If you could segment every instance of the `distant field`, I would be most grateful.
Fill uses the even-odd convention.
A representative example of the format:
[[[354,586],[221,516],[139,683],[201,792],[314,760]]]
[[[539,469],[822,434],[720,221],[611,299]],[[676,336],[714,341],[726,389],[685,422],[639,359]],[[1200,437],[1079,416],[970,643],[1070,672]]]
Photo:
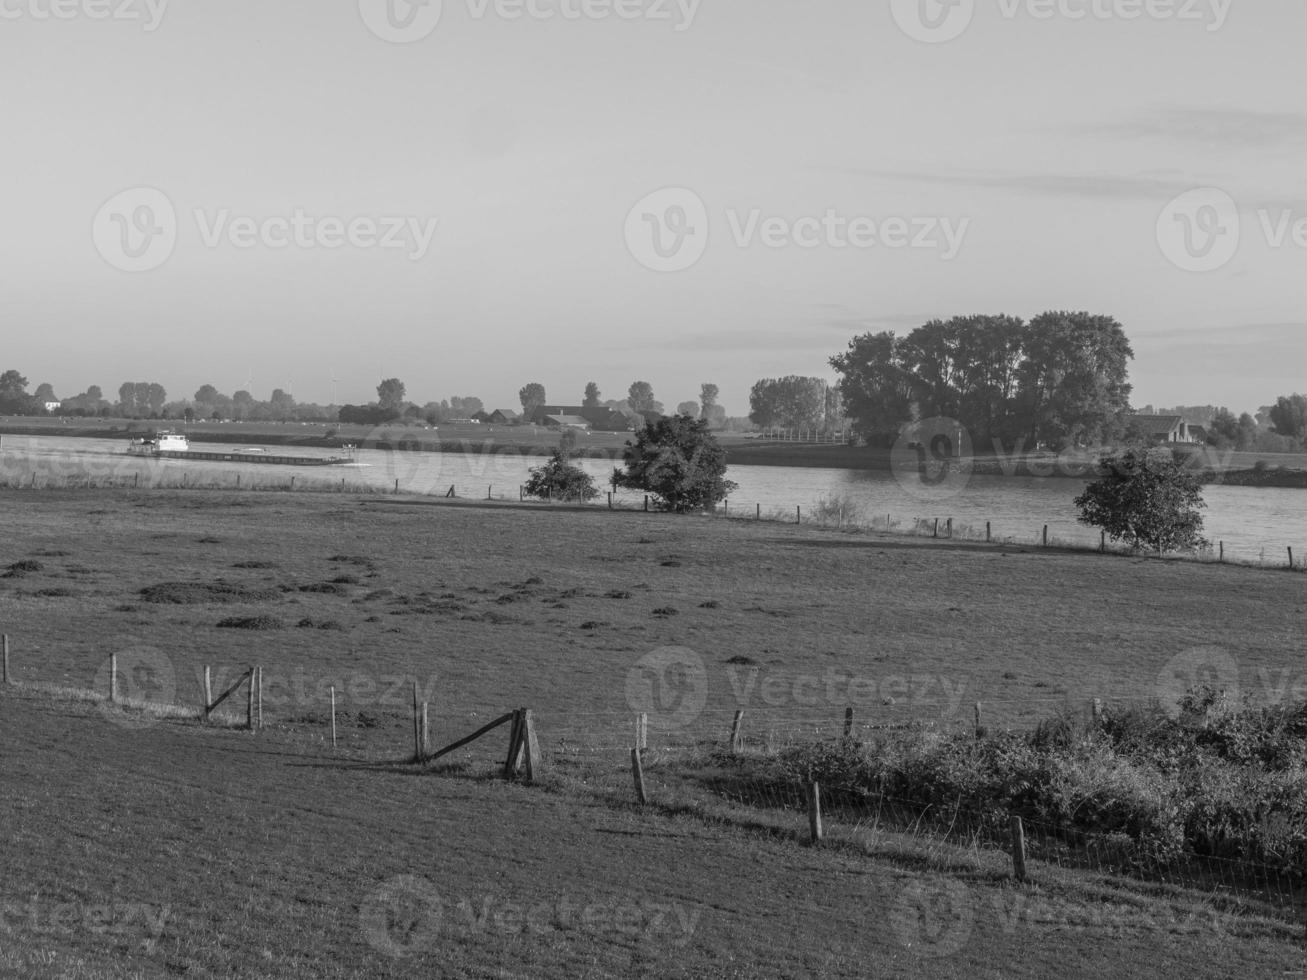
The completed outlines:
[[[692,649],[707,666],[707,706],[689,736],[720,739],[740,707],[753,729],[806,738],[856,702],[862,719],[926,718],[964,726],[981,700],[991,724],[1024,724],[1099,696],[1110,703],[1162,696],[1174,667],[1215,646],[1233,660],[1250,695],[1307,691],[1300,646],[1307,577],[1280,572],[820,531],[814,528],[640,514],[275,493],[8,491],[0,598],[19,679],[103,688],[108,653],[175,671],[174,701],[196,705],[199,666],[264,665],[269,729],[257,737],[167,720],[139,730],[113,723],[93,706],[56,702],[22,689],[0,695],[0,823],[8,840],[3,901],[38,910],[8,914],[0,971],[31,976],[483,976],[1115,976],[1279,974],[1301,960],[1283,931],[1249,922],[1230,931],[1144,925],[1132,898],[1049,882],[1039,895],[1067,914],[1039,922],[1003,914],[1015,897],[1001,874],[898,864],[837,848],[818,851],[763,825],[640,812],[586,794],[586,755],[620,767],[633,718],[625,691],[640,658],[668,645]],[[411,744],[406,707],[414,678],[430,700],[438,742],[521,704],[535,709],[549,765],[579,777],[530,789],[489,780],[502,738],[459,755],[454,769],[422,775],[396,764]],[[414,957],[393,960],[370,939],[359,912],[400,875],[420,875],[450,903],[437,935]],[[968,895],[965,941],[946,949],[899,921],[903,895],[923,887]],[[167,909],[175,926],[152,938],[143,923],[95,932],[76,913],[114,902]],[[342,747],[335,758],[327,745],[328,683],[342,691]],[[459,900],[508,915],[479,930],[455,909]],[[513,908],[543,907],[548,929],[513,929]],[[217,624],[257,616],[283,628],[251,632]],[[54,907],[76,922],[41,931]],[[558,911],[566,903],[594,911],[586,922]],[[44,953],[65,969],[40,972]]]

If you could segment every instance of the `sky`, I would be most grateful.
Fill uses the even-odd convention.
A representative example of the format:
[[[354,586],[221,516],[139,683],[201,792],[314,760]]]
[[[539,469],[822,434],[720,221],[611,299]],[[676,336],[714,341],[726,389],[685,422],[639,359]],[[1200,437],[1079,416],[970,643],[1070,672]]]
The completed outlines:
[[[1117,317],[1134,344],[1135,405],[1220,404],[1245,412],[1307,386],[1307,113],[1303,113],[1307,3],[1282,0],[427,0],[0,0],[0,214],[0,370],[14,368],[66,398],[98,383],[111,398],[123,380],[159,381],[178,399],[207,383],[265,398],[278,386],[307,402],[367,402],[383,377],[401,377],[413,401],[476,395],[490,408],[518,406],[518,389],[539,380],[554,403],[578,403],[591,379],[612,399],[644,379],[670,409],[714,382],[729,413],[744,415],[754,380],[798,373],[835,378],[826,361],[859,332],[910,329],[939,316],[1081,310]]]

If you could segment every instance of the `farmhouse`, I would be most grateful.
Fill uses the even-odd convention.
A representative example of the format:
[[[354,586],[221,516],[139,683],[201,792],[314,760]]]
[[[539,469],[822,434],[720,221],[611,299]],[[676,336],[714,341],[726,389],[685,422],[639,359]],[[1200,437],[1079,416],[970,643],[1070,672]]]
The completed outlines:
[[[1159,415],[1137,414],[1130,417],[1129,421],[1147,438],[1156,442],[1186,444],[1200,443],[1201,426],[1191,426],[1181,415]]]
[[[490,424],[497,424],[504,425],[515,424],[521,421],[519,414],[515,411],[502,409],[497,409],[489,415],[488,420]]]
[[[565,416],[570,420],[566,425],[579,428],[589,428],[599,431],[616,432],[631,431],[634,427],[634,422],[630,416],[620,411],[606,407],[590,408],[579,406],[565,406],[550,405],[538,407],[527,419],[533,424],[553,427],[565,424],[558,421],[558,417]]]

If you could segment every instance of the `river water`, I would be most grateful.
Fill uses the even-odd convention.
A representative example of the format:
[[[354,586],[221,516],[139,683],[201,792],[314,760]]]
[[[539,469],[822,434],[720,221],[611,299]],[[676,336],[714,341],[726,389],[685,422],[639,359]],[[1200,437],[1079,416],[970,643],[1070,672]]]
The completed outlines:
[[[845,497],[856,507],[856,522],[884,528],[888,518],[896,529],[933,528],[936,517],[944,528],[951,517],[957,534],[983,537],[987,521],[995,538],[1035,544],[1048,526],[1051,543],[1098,544],[1098,531],[1078,524],[1073,500],[1085,483],[1071,478],[1008,477],[953,474],[937,485],[927,484],[913,469],[891,472],[799,467],[734,466],[727,475],[740,486],[727,503],[732,514],[795,520],[797,507],[808,521],[819,498]],[[519,487],[543,458],[488,445],[482,451],[431,453],[358,450],[350,466],[308,467],[149,459],[129,456],[122,441],[77,438],[5,436],[0,447],[0,478],[11,484],[35,481],[40,486],[137,481],[146,486],[192,484],[254,487],[295,486],[305,488],[347,485],[422,494],[446,494],[452,485],[459,497],[517,499]],[[1206,536],[1224,544],[1227,559],[1283,565],[1290,546],[1299,560],[1307,560],[1307,490],[1216,486],[1204,487]],[[615,463],[608,459],[579,461],[605,491]],[[329,451],[265,447],[272,453],[322,457]],[[639,494],[621,493],[617,500],[628,505],[641,502]],[[199,444],[194,448],[233,449]]]

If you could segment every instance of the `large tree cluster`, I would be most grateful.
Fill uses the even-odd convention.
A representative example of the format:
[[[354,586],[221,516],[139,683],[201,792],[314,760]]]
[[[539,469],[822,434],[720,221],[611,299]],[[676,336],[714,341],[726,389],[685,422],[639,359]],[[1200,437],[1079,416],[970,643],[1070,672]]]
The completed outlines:
[[[966,316],[932,321],[901,337],[891,332],[860,335],[829,362],[840,374],[844,408],[856,431],[871,444],[890,445],[907,422],[941,416],[965,425],[975,445],[988,447],[996,440],[1005,447],[1061,446],[1096,443],[1117,436],[1129,407],[1128,363],[1134,355],[1121,324],[1111,317],[1087,313],[1048,312],[1028,322],[1012,316]]]

